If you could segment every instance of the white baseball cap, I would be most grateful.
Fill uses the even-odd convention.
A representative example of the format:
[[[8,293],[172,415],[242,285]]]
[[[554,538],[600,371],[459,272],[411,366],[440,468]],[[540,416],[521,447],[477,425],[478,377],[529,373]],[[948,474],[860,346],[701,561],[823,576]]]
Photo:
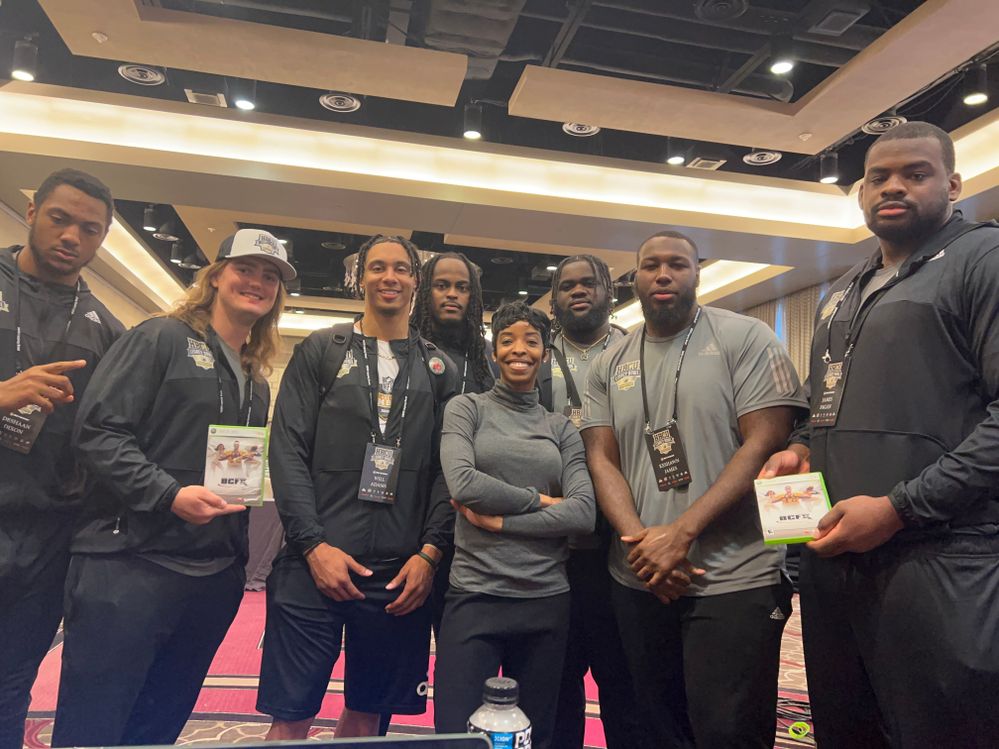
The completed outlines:
[[[264,230],[247,228],[239,230],[234,234],[226,238],[220,245],[216,260],[230,259],[238,257],[246,257],[259,256],[271,261],[279,268],[283,281],[287,282],[296,278],[297,270],[288,262],[286,249],[275,236]]]

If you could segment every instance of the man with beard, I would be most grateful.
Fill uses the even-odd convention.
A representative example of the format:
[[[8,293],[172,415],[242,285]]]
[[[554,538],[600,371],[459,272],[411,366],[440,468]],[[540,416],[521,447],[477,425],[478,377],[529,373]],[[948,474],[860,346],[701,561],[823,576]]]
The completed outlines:
[[[795,432],[790,448],[774,455],[764,468],[764,477],[822,470],[834,506],[819,524],[820,537],[803,551],[800,584],[805,658],[816,733],[821,747],[994,747],[999,722],[999,537],[999,226],[967,222],[953,206],[962,191],[951,137],[933,125],[911,122],[882,135],[868,151],[859,199],[868,226],[879,241],[879,249],[834,284],[818,312],[811,351],[811,418]]]
[[[584,400],[583,437],[600,508],[616,532],[610,552],[611,595],[639,703],[660,747],[773,747],[780,640],[791,606],[791,583],[782,573],[782,550],[764,545],[753,495],[753,481],[775,445],[783,445],[790,434],[795,412],[806,404],[791,362],[772,331],[764,323],[738,314],[697,305],[698,259],[695,243],[677,231],[662,231],[643,243],[638,252],[635,289],[645,315],[644,328],[613,345],[590,366]]]
[[[102,356],[124,328],[92,294],[79,274],[94,258],[111,225],[113,208],[111,193],[105,185],[91,175],[65,168],[47,177],[27,206],[28,244],[0,250],[0,476],[0,664],[0,749],[20,749],[31,690],[38,668],[54,637],[63,611],[63,591],[69,559],[69,541],[80,504],[83,482],[70,446],[70,434],[78,402]]]
[[[570,619],[566,653],[552,745],[561,749],[582,749],[584,737],[586,700],[583,681],[587,670],[591,670],[599,690],[600,713],[608,749],[642,747],[642,726],[634,711],[635,697],[610,599],[610,580],[606,560],[611,531],[602,517],[598,517],[596,533],[570,537],[567,570],[570,587]],[[581,395],[591,363],[597,355],[626,334],[609,323],[613,291],[609,270],[605,262],[589,254],[563,258],[552,275],[551,310],[555,323],[549,362],[542,366],[542,404],[556,413],[563,413],[579,426],[581,419]]]
[[[447,354],[455,364],[461,380],[459,393],[481,393],[490,390],[495,382],[490,363],[493,349],[484,334],[482,289],[478,270],[463,254],[450,252],[434,255],[423,269],[429,283],[418,288],[416,301],[411,316],[411,323],[425,339],[430,341]],[[436,571],[431,598],[433,613],[433,631],[438,637],[454,552],[453,543],[449,543]],[[451,522],[453,534],[453,516]]]

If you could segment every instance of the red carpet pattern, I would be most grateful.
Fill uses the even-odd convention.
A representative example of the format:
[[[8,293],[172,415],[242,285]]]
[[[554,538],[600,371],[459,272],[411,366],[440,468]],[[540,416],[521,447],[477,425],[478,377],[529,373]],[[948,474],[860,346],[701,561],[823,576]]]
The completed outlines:
[[[232,627],[215,658],[191,719],[180,739],[180,744],[231,743],[259,741],[266,731],[269,719],[254,709],[261,655],[259,647],[264,629],[265,611],[264,593],[248,592]],[[792,723],[809,720],[799,618],[796,612],[787,623],[782,646],[776,747],[787,749],[814,746],[813,737],[794,738],[787,732]],[[43,663],[34,689],[24,744],[31,749],[47,749],[57,694],[61,640],[60,636]],[[343,661],[342,657],[332,675],[321,710],[312,733],[313,738],[330,739],[343,703]],[[587,723],[585,737],[586,746],[595,749],[605,748],[595,683],[587,676]],[[426,714],[416,716],[396,716],[391,727],[391,734],[421,734],[433,731],[433,706],[430,700]]]

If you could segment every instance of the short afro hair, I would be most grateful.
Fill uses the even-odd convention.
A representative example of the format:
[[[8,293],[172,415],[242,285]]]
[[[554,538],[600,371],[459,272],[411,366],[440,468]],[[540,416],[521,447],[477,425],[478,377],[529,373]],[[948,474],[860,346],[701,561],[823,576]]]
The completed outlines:
[[[501,306],[493,315],[491,321],[491,328],[494,341],[502,331],[508,328],[517,322],[524,321],[539,332],[545,349],[550,348],[551,320],[545,313],[521,301],[515,301]]]

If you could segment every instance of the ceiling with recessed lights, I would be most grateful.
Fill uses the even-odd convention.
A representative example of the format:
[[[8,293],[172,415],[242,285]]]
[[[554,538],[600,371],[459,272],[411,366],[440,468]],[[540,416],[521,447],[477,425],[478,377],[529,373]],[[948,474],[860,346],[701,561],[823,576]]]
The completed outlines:
[[[294,302],[309,310],[350,311],[343,286],[343,257],[374,231],[409,235],[424,249],[464,251],[481,266],[490,307],[525,291],[532,302],[545,304],[547,266],[576,251],[597,252],[626,277],[636,243],[665,224],[690,232],[708,259],[770,264],[784,271],[731,286],[717,302],[736,308],[801,288],[841,272],[870,248],[850,192],[873,136],[905,118],[928,120],[969,138],[965,151],[977,153],[997,117],[996,65],[988,67],[999,43],[999,16],[991,0],[476,0],[5,0],[0,7],[0,76],[31,65],[34,82],[0,83],[0,199],[17,208],[35,173],[70,160],[105,177],[119,198],[117,213],[135,244],[153,255],[171,282],[184,285],[197,265],[210,259],[222,237],[239,225],[267,226],[289,242],[303,281]],[[991,162],[979,166],[970,195],[987,215],[998,178]],[[158,240],[142,226],[150,204],[173,227]],[[985,102],[964,103],[976,87]],[[792,66],[783,73],[771,72],[778,61]],[[478,143],[461,137],[475,129]]]

